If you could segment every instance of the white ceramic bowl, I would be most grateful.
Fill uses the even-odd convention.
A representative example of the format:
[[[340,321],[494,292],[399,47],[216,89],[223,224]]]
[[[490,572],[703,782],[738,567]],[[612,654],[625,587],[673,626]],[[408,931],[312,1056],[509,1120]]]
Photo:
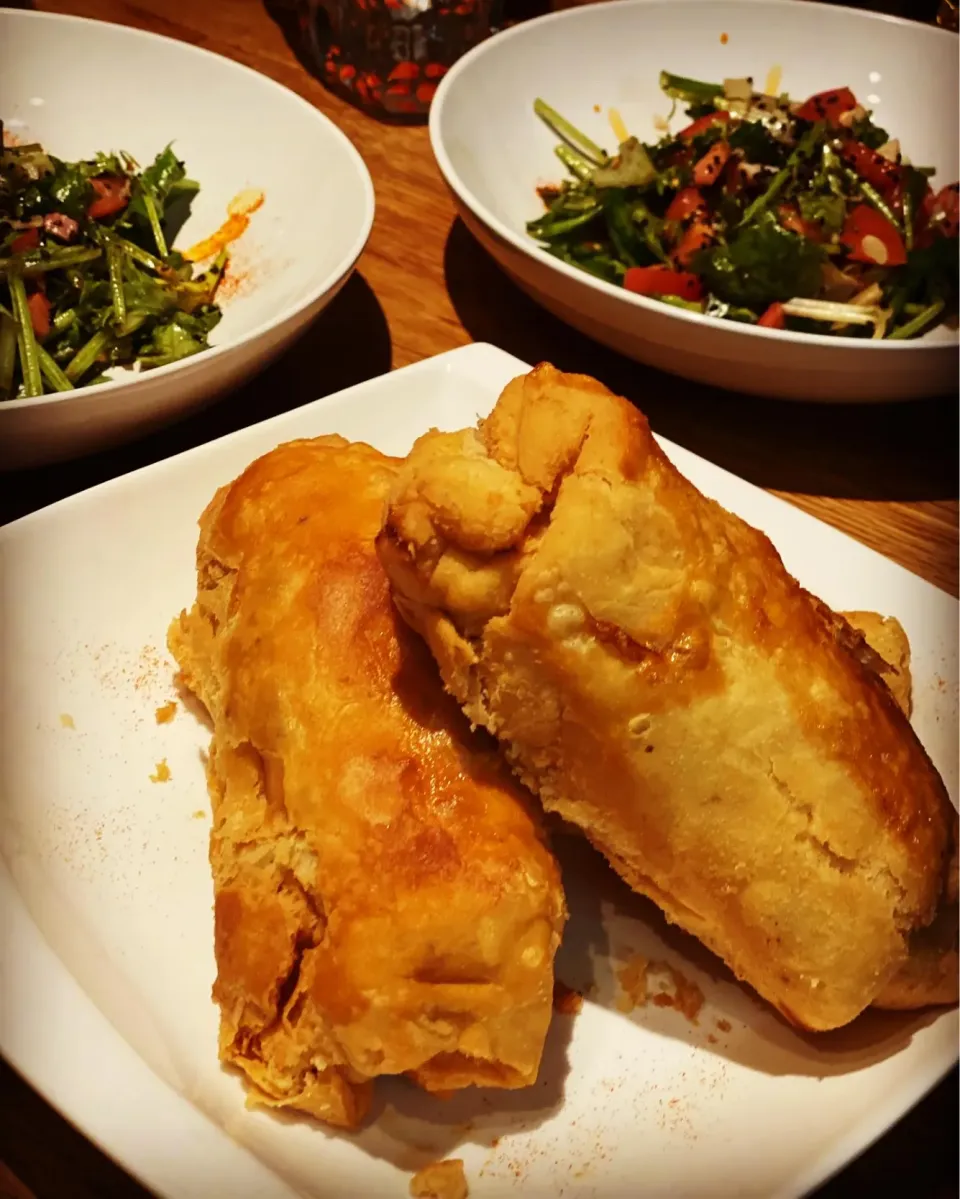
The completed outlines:
[[[521,24],[488,40],[462,58],[443,80],[430,111],[432,149],[467,227],[513,279],[543,306],[587,334],[637,360],[689,378],[740,391],[791,399],[871,401],[919,397],[956,388],[957,334],[942,328],[917,341],[873,343],[758,329],[674,309],[596,279],[547,255],[525,232],[525,222],[542,211],[534,187],[566,175],[552,153],[557,139],[531,111],[538,95],[608,149],[617,145],[605,110],[617,107],[630,132],[647,141],[657,139],[654,118],[667,116],[670,105],[657,86],[660,69],[702,79],[752,76],[762,83],[771,67],[782,67],[782,88],[799,98],[830,87],[849,85],[915,162],[937,166],[940,186],[958,178],[958,64],[956,36],[938,29],[865,12],[799,0],[618,0],[569,10]]]
[[[368,171],[352,144],[326,117],[288,89],[239,64],[184,43],[113,24],[22,11],[0,10],[0,116],[19,139],[37,140],[62,159],[89,157],[99,150],[127,150],[145,165],[170,141],[201,189],[176,245],[187,246],[221,226],[230,198],[248,187],[263,190],[266,200],[233,250],[237,283],[223,288],[223,319],[211,335],[211,349],[181,362],[140,374],[120,370],[112,382],[64,394],[0,402],[0,466],[8,468],[64,459],[123,440],[196,407],[249,377],[287,344],[340,290],[365,244],[373,221],[374,195]]]

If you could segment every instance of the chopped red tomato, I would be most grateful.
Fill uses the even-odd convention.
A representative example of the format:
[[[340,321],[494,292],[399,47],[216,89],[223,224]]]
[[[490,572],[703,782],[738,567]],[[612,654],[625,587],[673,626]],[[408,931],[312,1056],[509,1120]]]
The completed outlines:
[[[741,165],[739,158],[736,156],[731,156],[728,160],[724,172],[724,190],[726,194],[733,195],[738,192],[743,182],[743,176],[740,169]]]
[[[699,187],[708,186],[714,183],[720,176],[731,154],[731,148],[728,142],[722,140],[713,144],[693,168],[693,183]]]
[[[51,304],[44,293],[38,290],[31,293],[26,300],[33,328],[37,337],[44,338],[49,334],[51,326],[50,319]]]
[[[87,216],[91,219],[96,220],[113,215],[125,208],[129,199],[130,185],[129,179],[123,177],[107,175],[94,178],[89,180],[97,196],[87,208]]]
[[[819,227],[815,222],[807,221],[793,204],[785,204],[778,208],[778,216],[781,224],[784,228],[805,238],[817,242],[822,241],[822,235]]]
[[[840,239],[848,249],[849,257],[855,260],[883,266],[896,266],[906,263],[906,249],[898,231],[878,210],[862,204],[855,207],[848,216]]]
[[[688,187],[679,190],[673,198],[665,214],[667,220],[671,221],[682,222],[698,212],[706,212],[705,200],[698,188]]]
[[[713,113],[708,113],[694,121],[691,125],[680,131],[678,135],[681,139],[691,140],[715,125],[726,124],[731,120],[731,114],[726,111],[718,111]]]
[[[785,329],[785,316],[782,303],[773,301],[760,317],[757,322],[760,327],[779,329]]]
[[[11,252],[15,254],[25,254],[39,246],[39,230],[36,228],[30,228],[19,234],[13,241],[11,245]]]
[[[954,238],[958,236],[958,221],[960,221],[960,184],[954,183],[943,188],[932,200],[929,211],[929,223],[933,226],[944,236],[948,238]]]
[[[849,88],[844,87],[819,93],[812,96],[800,107],[796,114],[801,119],[812,122],[825,121],[834,126],[842,114],[856,108],[857,100]]]
[[[899,165],[861,143],[850,139],[842,145],[840,151],[841,158],[856,172],[859,177],[874,187],[884,196],[889,196],[900,181],[902,173]]]
[[[699,301],[703,294],[703,286],[701,280],[692,273],[673,270],[664,264],[645,267],[634,267],[627,270],[624,279],[624,287],[631,292],[642,295],[667,295],[676,296],[689,301]]]
[[[709,245],[713,240],[713,231],[711,226],[702,221],[695,220],[684,234],[674,252],[674,256],[678,263],[684,266],[688,265],[695,253]]]

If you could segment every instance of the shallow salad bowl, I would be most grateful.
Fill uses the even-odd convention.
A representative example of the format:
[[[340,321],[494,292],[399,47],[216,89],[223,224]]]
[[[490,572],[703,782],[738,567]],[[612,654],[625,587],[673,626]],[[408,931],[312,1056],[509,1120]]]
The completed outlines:
[[[170,142],[201,189],[175,245],[183,249],[219,229],[231,199],[248,188],[263,191],[265,200],[236,244],[222,295],[223,319],[210,334],[211,350],[148,372],[115,371],[111,382],[50,396],[0,402],[0,467],[29,466],[71,457],[121,441],[174,418],[243,382],[288,344],[340,290],[369,236],[374,210],[373,188],[366,167],[351,143],[327,118],[294,93],[244,66],[184,43],[129,28],[82,19],[0,8],[0,116],[19,141],[40,141],[53,155],[66,160],[92,157],[97,151],[126,150],[145,166]]]
[[[670,103],[657,86],[660,70],[700,79],[753,77],[761,88],[771,69],[780,68],[782,90],[799,99],[828,88],[848,86],[916,164],[936,166],[935,188],[958,178],[958,60],[956,35],[914,22],[803,0],[617,0],[574,8],[518,25],[481,44],[459,61],[442,82],[431,109],[430,128],[433,151],[466,226],[521,288],[561,319],[635,360],[694,380],[742,392],[787,399],[829,401],[889,401],[942,393],[957,387],[957,331],[942,327],[917,340],[884,342],[761,329],[677,309],[601,281],[548,255],[526,232],[524,224],[544,210],[535,189],[567,174],[553,154],[557,138],[533,113],[538,95],[610,152],[617,146],[607,110],[616,109],[630,133],[649,143],[659,138],[657,122],[669,116]],[[679,109],[669,127],[679,129],[686,118]]]

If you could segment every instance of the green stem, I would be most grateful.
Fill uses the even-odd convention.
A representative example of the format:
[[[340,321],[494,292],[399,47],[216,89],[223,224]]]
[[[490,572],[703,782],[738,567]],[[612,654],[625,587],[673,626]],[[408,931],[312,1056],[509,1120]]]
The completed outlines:
[[[609,158],[604,150],[541,99],[537,98],[534,103],[534,111],[543,120],[561,137],[599,165],[605,164]]]
[[[145,186],[142,190],[142,197],[158,252],[161,258],[165,259],[169,253],[159,217],[154,197]]]
[[[14,393],[14,380],[17,352],[17,323],[12,317],[0,312],[0,400],[11,398]]]
[[[100,257],[101,251],[95,248],[71,247],[46,254],[42,257],[22,257],[0,258],[0,275],[6,275],[15,270],[25,277],[34,277],[50,271],[66,268],[93,261]]]
[[[144,266],[148,267],[159,274],[167,273],[169,269],[165,263],[152,254],[131,242],[105,230],[99,230],[98,238],[104,245],[117,247],[128,257]]]
[[[96,333],[76,352],[67,365],[65,372],[66,376],[71,382],[76,383],[94,364],[110,345],[112,340],[111,334],[105,330],[101,330]]]
[[[77,317],[76,309],[66,309],[55,317],[53,321],[53,330],[58,334],[62,334],[68,330],[76,323]]]
[[[141,309],[135,309],[128,312],[126,319],[123,325],[116,330],[119,337],[126,337],[136,331],[154,314],[147,310]]]
[[[633,202],[631,213],[634,223],[638,225],[645,243],[650,251],[664,263],[669,263],[669,257],[665,251],[656,232],[657,218],[642,200],[639,199]]]
[[[912,194],[909,186],[903,189],[903,228],[905,248],[909,251],[914,248],[914,203]]]
[[[708,102],[723,94],[724,90],[723,85],[696,80],[672,74],[666,71],[661,71],[659,78],[659,86],[670,98],[692,103],[699,103]]]
[[[107,248],[107,258],[109,274],[111,296],[114,313],[114,322],[116,327],[121,327],[125,324],[127,317],[127,308],[123,285],[122,253],[116,246],[112,245]]]
[[[43,395],[43,383],[39,365],[36,340],[30,315],[23,278],[19,271],[11,271],[8,280],[13,310],[18,326],[18,340],[24,392],[27,397]]]
[[[555,154],[571,173],[582,181],[588,180],[592,175],[595,168],[593,164],[581,154],[564,143],[555,148]]]
[[[865,200],[885,217],[897,230],[901,232],[901,224],[893,210],[874,187],[863,179],[853,171],[845,168],[844,173],[851,185],[859,189]]]
[[[60,367],[44,348],[43,346],[38,345],[37,349],[40,369],[45,380],[55,391],[61,392],[73,390],[73,384]]]
[[[931,324],[941,313],[945,307],[945,301],[941,299],[932,303],[911,320],[893,331],[889,335],[888,340],[903,340],[911,338]]]
[[[677,296],[661,295],[660,296],[652,297],[665,304],[690,311],[701,313],[703,312],[703,306],[702,302],[689,301]]]
[[[789,157],[785,165],[774,177],[767,189],[748,206],[739,223],[740,227],[744,226],[768,209],[770,205],[789,180],[795,167],[811,155],[824,134],[825,126],[824,122],[818,122],[803,136]]]
[[[550,213],[529,223],[527,227],[528,234],[539,240],[549,240],[560,236],[587,224],[598,216],[602,212],[599,204],[592,208],[570,217],[557,218],[554,214]]]

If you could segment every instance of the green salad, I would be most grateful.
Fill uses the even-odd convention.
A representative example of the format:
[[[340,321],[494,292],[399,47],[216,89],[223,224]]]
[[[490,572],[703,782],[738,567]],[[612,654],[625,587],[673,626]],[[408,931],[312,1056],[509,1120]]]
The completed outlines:
[[[957,316],[958,183],[935,190],[930,182],[934,167],[913,165],[846,86],[818,94],[801,103],[756,92],[750,79],[705,82],[662,73],[659,86],[674,103],[685,106],[688,124],[650,144],[628,135],[612,157],[540,98],[534,112],[562,139],[555,152],[571,176],[558,185],[538,189],[547,211],[527,224],[528,233],[560,260],[631,292],[692,311],[769,328],[891,340],[913,338]]]
[[[127,154],[100,154],[87,161],[65,162],[47,153],[39,144],[4,146],[0,128],[0,400],[68,390],[102,381],[109,367],[128,366],[147,369],[171,363],[208,348],[208,336],[222,314],[214,299],[228,258],[223,248],[199,274],[187,258],[170,247],[200,186],[191,179],[169,145],[144,170]]]

